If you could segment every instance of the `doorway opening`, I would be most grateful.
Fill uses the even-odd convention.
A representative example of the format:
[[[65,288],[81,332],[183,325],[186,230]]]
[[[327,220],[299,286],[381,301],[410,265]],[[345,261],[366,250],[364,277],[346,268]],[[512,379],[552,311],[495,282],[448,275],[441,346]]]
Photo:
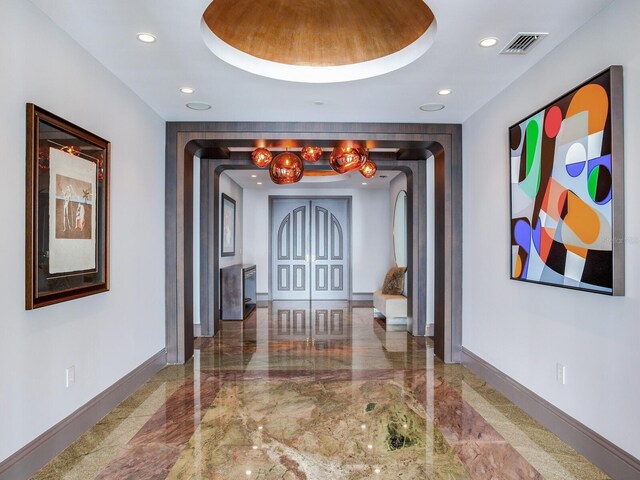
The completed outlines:
[[[426,241],[426,157],[434,155],[435,187],[434,215],[436,236],[434,242],[434,344],[436,355],[446,362],[458,362],[461,356],[462,230],[461,126],[441,124],[286,123],[169,122],[167,126],[166,191],[166,306],[167,358],[169,363],[183,363],[193,355],[193,167],[196,156],[202,159],[200,175],[201,197],[200,211],[201,227],[201,273],[206,280],[200,284],[202,325],[213,335],[217,318],[219,281],[219,240],[215,234],[219,220],[219,185],[221,172],[228,170],[255,168],[251,161],[251,150],[259,144],[281,149],[293,145],[310,145],[329,150],[344,141],[355,142],[377,152],[374,159],[379,169],[402,171],[407,175],[408,214],[414,220],[408,223],[408,264],[413,265],[408,274],[408,314],[414,323],[414,335],[426,335],[427,246]]]

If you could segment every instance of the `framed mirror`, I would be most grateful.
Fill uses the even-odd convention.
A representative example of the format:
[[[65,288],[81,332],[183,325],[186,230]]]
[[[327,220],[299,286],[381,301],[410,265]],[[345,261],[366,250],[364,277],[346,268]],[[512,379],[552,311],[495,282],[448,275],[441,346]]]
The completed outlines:
[[[407,194],[405,190],[401,190],[396,197],[393,220],[393,239],[395,260],[398,267],[407,267]]]

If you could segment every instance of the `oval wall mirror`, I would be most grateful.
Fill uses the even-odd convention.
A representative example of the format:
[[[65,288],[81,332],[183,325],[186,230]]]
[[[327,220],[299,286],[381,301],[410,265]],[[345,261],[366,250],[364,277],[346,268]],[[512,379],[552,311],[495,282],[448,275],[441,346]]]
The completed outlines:
[[[393,237],[395,260],[398,267],[407,267],[407,192],[401,189],[396,198],[393,221]]]

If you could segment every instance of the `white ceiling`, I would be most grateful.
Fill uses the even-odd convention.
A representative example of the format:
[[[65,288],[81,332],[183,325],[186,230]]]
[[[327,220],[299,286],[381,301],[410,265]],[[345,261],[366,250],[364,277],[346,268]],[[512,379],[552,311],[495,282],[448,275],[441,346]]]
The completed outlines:
[[[30,0],[134,91],[166,121],[292,121],[439,123],[461,123],[613,0],[426,0],[435,15],[438,26],[434,44],[429,51],[415,62],[394,72],[374,78],[335,84],[308,84],[269,79],[242,71],[220,60],[205,46],[200,29],[201,15],[212,0]],[[518,32],[550,32],[549,36],[525,56],[497,55]],[[486,36],[497,36],[501,41],[494,49],[481,49],[477,42]],[[159,38],[155,44],[145,45],[135,39],[137,32],[151,32]],[[200,112],[187,109],[184,104],[191,101],[207,102],[213,106],[211,110]],[[422,103],[444,103],[447,107],[440,112],[423,112],[418,108]],[[195,95],[180,94],[179,87],[190,86],[196,89]],[[451,88],[455,92],[446,98],[436,94],[440,88]],[[321,100],[325,105],[314,105]]]
[[[267,189],[276,187],[283,190],[303,187],[307,189],[389,189],[390,183],[401,172],[395,171],[390,171],[378,170],[374,178],[370,179],[364,178],[358,171],[350,172],[346,174],[324,177],[303,177],[299,183],[290,185],[276,185],[271,181],[268,169],[261,170],[227,170],[223,173],[227,175],[244,189]]]

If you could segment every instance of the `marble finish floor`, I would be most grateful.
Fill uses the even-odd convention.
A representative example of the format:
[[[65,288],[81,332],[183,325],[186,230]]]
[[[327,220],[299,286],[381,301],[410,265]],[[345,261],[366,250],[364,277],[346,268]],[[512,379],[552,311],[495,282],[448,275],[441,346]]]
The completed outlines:
[[[461,365],[445,365],[434,357],[431,343],[427,339],[384,330],[384,324],[373,318],[372,308],[352,308],[347,304],[315,302],[311,304],[272,303],[269,308],[259,308],[245,322],[223,322],[217,337],[196,340],[195,358],[186,365],[166,367],[33,477],[37,479],[282,479],[286,480],[359,479],[607,479],[606,475]]]

